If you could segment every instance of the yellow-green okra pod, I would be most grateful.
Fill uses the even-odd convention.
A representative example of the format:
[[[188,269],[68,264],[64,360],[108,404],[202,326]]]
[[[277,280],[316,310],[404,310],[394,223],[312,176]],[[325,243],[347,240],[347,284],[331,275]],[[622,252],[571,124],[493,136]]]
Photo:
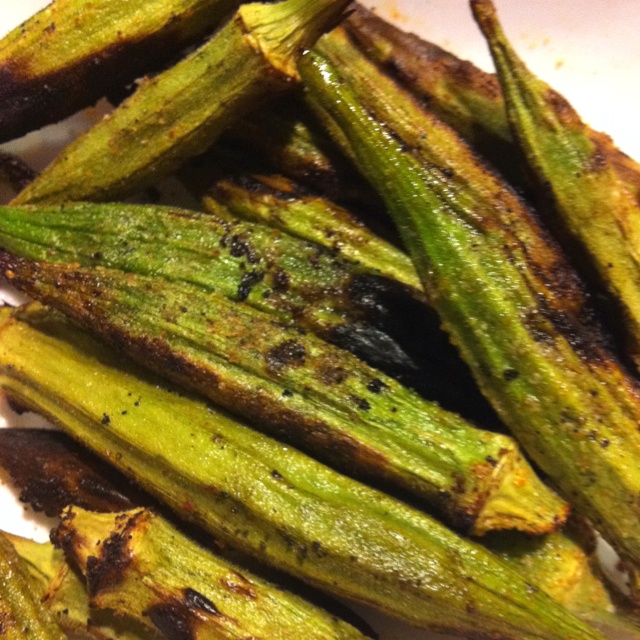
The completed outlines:
[[[201,547],[181,533],[167,521],[150,510],[138,509],[116,514],[100,514],[71,506],[63,515],[62,522],[52,533],[52,539],[63,548],[68,559],[86,578],[90,606],[95,611],[108,611],[133,621],[150,633],[156,632],[169,640],[173,640],[180,629],[188,630],[191,640],[243,640],[247,638],[268,638],[272,640],[287,640],[298,637],[310,640],[365,640],[366,636],[355,628],[295,595],[260,578]]]
[[[8,538],[0,531],[0,635],[8,640],[66,640],[66,637],[49,612],[41,606],[35,594],[28,571]]]
[[[184,47],[195,42],[218,24],[240,4],[239,0],[122,0],[56,0],[9,33],[0,42],[0,141],[6,141],[66,117],[96,101],[170,59]]]
[[[568,102],[550,87],[531,73],[513,50],[503,33],[491,0],[478,0],[471,3],[478,23],[488,41],[505,98],[507,112],[514,134],[538,182],[554,207],[557,224],[586,255],[589,265],[620,307],[623,317],[629,345],[636,363],[640,368],[640,203],[635,194],[618,174],[610,156],[613,143],[606,139],[593,139],[588,128]]]
[[[15,199],[20,203],[48,201],[111,200],[145,186],[158,176],[170,173],[186,159],[204,151],[227,126],[262,101],[295,85],[298,79],[294,60],[325,30],[337,22],[349,0],[285,0],[274,4],[253,3],[241,6],[228,23],[205,44],[172,68],[142,83],[134,94],[88,132],[62,151],[56,160]]]
[[[280,325],[269,315],[194,286],[103,268],[90,269],[69,265],[30,261],[1,253],[0,269],[25,293],[56,308],[157,373],[201,393],[223,407],[349,474],[397,485],[433,507],[454,526],[479,535],[493,529],[518,529],[537,534],[556,529],[565,519],[569,507],[538,479],[510,437],[476,428],[458,415],[441,409],[350,354],[300,330]]]
[[[590,320],[582,291],[559,249],[545,234],[533,216],[498,178],[485,170],[452,130],[424,111],[414,99],[366,61],[348,39],[335,32],[302,60],[301,69],[310,103],[384,197],[409,250],[430,299],[486,396],[529,454],[578,510],[591,519],[633,570],[640,565],[640,468],[636,463],[640,456],[640,392],[637,384],[606,349],[597,326]]]
[[[237,548],[332,593],[362,602],[421,627],[472,638],[486,636],[505,640],[592,640],[603,638],[479,546],[458,537],[427,515],[335,472],[289,447],[251,430],[202,401],[183,394],[139,370],[124,365],[109,348],[105,348],[57,314],[33,306],[19,311],[0,310],[0,387],[19,404],[40,411],[77,440],[94,450],[185,517]]]

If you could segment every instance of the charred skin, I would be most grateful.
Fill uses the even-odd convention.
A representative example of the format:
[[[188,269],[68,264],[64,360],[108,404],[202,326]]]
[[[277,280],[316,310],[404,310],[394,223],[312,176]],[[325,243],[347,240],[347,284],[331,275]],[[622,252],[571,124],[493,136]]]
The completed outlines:
[[[290,448],[247,428],[199,400],[189,398],[133,367],[124,368],[120,359],[59,316],[34,306],[15,313],[1,309],[0,386],[16,401],[43,413],[76,439],[100,454],[182,515],[235,547],[329,592],[366,603],[417,626],[465,637],[507,640],[581,640],[601,638],[481,548],[458,537],[431,518],[405,504],[340,475]]]
[[[89,266],[103,266],[195,285],[204,292],[215,291],[232,300],[242,302],[271,315],[279,322],[300,327],[348,350],[395,377],[420,379],[410,343],[401,335],[392,335],[388,328],[400,324],[405,309],[429,313],[417,299],[422,297],[419,292],[408,289],[384,274],[393,275],[394,269],[386,269],[378,258],[379,269],[344,259],[340,254],[264,225],[172,208],[128,205],[69,204],[55,207],[32,206],[0,208],[0,245],[24,257]],[[365,247],[369,235],[362,229]]]
[[[38,597],[40,606],[47,610],[65,633],[74,638],[85,638],[89,640],[153,640],[158,635],[148,633],[130,620],[118,619],[109,612],[102,612],[98,615],[90,609],[88,596],[83,579],[67,562],[63,551],[55,548],[51,543],[37,543],[31,540],[8,535],[29,575],[34,595]]]
[[[89,131],[63,150],[56,160],[13,201],[18,203],[112,200],[148,185],[156,178],[171,172],[186,159],[203,152],[229,124],[267,98],[289,89],[298,82],[294,59],[325,30],[337,22],[349,0],[284,0],[275,4],[248,4],[239,8],[230,21],[205,44],[173,67],[142,83],[133,95]]]
[[[151,633],[156,632],[169,639],[213,640],[251,638],[271,638],[275,640],[302,637],[312,640],[364,640],[365,635],[328,613],[226,561],[194,543],[152,511],[138,509],[116,514],[98,514],[72,507],[64,514],[62,522],[52,534],[52,540],[63,547],[67,556],[80,570],[87,580],[90,605],[96,611],[110,611],[135,621]]]
[[[640,367],[640,205],[634,191],[619,174],[611,157],[615,152],[612,141],[601,134],[597,140],[567,101],[529,71],[508,42],[502,30],[492,2],[483,0],[472,2],[475,17],[489,43],[506,100],[506,109],[514,134],[535,177],[554,206],[554,221],[564,232],[569,246],[577,245],[583,253],[589,266],[619,306],[623,316],[628,344],[636,363]]]
[[[496,177],[484,170],[452,131],[420,109],[412,97],[364,62],[347,40],[334,34],[321,42],[323,54],[308,54],[301,66],[310,101],[368,178],[378,186],[403,236],[429,296],[452,339],[471,368],[481,389],[539,467],[548,474],[574,507],[590,519],[633,568],[640,562],[639,502],[640,472],[635,462],[640,454],[640,397],[637,385],[603,345],[598,328],[590,322],[583,294],[558,248],[547,239],[534,218]]]
[[[340,203],[352,203],[380,208],[381,203],[377,195],[342,154],[333,142],[313,120],[303,102],[288,95],[285,100],[278,100],[257,112],[248,114],[242,121],[225,132],[211,155],[215,163],[221,151],[220,146],[228,153],[235,153],[250,165],[258,156],[260,163]]]
[[[480,534],[492,529],[513,528],[539,533],[556,529],[566,517],[567,507],[537,479],[510,438],[474,428],[465,420],[425,400],[348,353],[316,338],[274,323],[272,318],[213,293],[205,294],[195,288],[106,269],[91,270],[14,258],[5,253],[0,256],[0,268],[21,291],[59,310],[152,370],[200,393],[263,429],[300,447],[333,466],[362,478],[395,485],[433,506],[454,526]]]
[[[530,189],[530,182],[522,172],[506,113],[504,100],[497,77],[413,34],[405,32],[384,20],[361,5],[355,4],[352,12],[344,25],[352,39],[370,59],[380,65],[420,100],[425,102],[429,110],[454,129],[466,141],[492,162],[509,180]],[[636,198],[640,198],[640,165],[613,145],[607,135],[585,127],[584,131],[607,158],[619,177]]]
[[[65,507],[71,504],[96,511],[116,512],[131,508],[134,504],[129,496],[136,500],[135,504],[144,504],[148,501],[130,484],[101,461],[76,445],[63,433],[33,429],[5,429],[0,430],[0,465],[20,490],[20,500],[28,504],[36,511],[42,511],[50,517],[59,515]]]
[[[34,593],[32,584],[26,567],[21,560],[12,544],[4,534],[0,533],[0,635],[8,640],[66,640],[66,637],[51,615],[49,611],[41,606]]]
[[[232,0],[155,0],[143,3],[132,0],[121,2],[77,0],[56,0],[3,38],[0,42],[0,140],[1,143],[67,117],[147,72],[158,69],[188,45],[195,42],[218,24],[239,2]]]

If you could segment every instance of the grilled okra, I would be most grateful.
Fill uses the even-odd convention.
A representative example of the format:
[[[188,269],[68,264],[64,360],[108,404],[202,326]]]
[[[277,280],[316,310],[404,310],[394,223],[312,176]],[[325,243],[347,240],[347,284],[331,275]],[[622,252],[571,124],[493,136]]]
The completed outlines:
[[[598,278],[621,308],[630,348],[636,363],[640,368],[640,205],[635,194],[618,174],[610,156],[615,152],[611,139],[595,140],[576,112],[564,98],[532,74],[518,57],[503,33],[491,0],[473,0],[472,5],[476,19],[489,43],[505,98],[507,113],[515,136],[537,180],[553,203],[558,225],[586,255],[589,265],[596,271]]]
[[[140,75],[168,61],[184,47],[196,41],[223,20],[229,12],[240,4],[239,0],[152,0],[141,3],[136,0],[56,0],[9,33],[0,42],[0,141],[6,141],[66,117],[94,103],[100,98],[134,80]]]
[[[35,596],[33,586],[27,569],[19,557],[13,545],[5,535],[0,532],[0,634],[8,640],[66,640],[66,637],[49,612],[42,607]]]
[[[151,369],[207,397],[263,429],[299,446],[331,465],[364,478],[387,482],[411,492],[434,507],[455,526],[479,534],[492,529],[513,528],[538,533],[556,529],[566,517],[567,505],[541,483],[509,437],[477,429],[460,417],[422,398],[345,351],[332,346],[311,335],[275,323],[272,317],[224,298],[216,292],[206,293],[195,287],[103,268],[90,269],[27,260],[0,253],[0,268],[22,292],[56,308]]]
[[[327,28],[337,21],[349,0],[284,0],[274,4],[253,3],[241,6],[229,22],[206,43],[172,68],[142,83],[135,93],[108,116],[61,152],[57,159],[14,200],[21,203],[49,201],[110,200],[148,185],[154,178],[171,172],[187,158],[204,151],[231,122],[239,118],[258,103],[295,85],[298,79],[295,58]]]
[[[507,640],[580,640],[602,638],[479,546],[459,538],[427,515],[335,472],[291,448],[247,428],[199,400],[191,398],[117,359],[113,352],[77,330],[59,315],[34,306],[18,311],[0,310],[0,386],[20,405],[37,409],[81,442],[101,455],[184,516],[236,547],[331,593],[366,603],[420,627],[472,637],[481,634]]]
[[[41,604],[40,606],[52,616],[64,632],[74,638],[87,638],[87,640],[150,640],[157,638],[157,634],[149,634],[138,628],[133,621],[118,619],[109,613],[104,612],[97,616],[90,608],[88,595],[83,580],[71,567],[67,562],[63,551],[54,547],[51,543],[40,543],[7,534],[29,575],[33,592]]]
[[[352,351],[372,364],[395,375],[417,375],[418,366],[394,336],[389,335],[389,328],[399,324],[400,314],[394,307],[394,303],[410,308],[421,307],[418,292],[408,290],[392,279],[379,276],[395,273],[393,269],[384,267],[380,257],[370,268],[347,261],[323,248],[263,225],[173,208],[118,204],[104,205],[90,203],[55,206],[8,207],[0,209],[0,245],[25,257],[90,266],[97,265],[193,284],[205,292],[215,291],[231,300],[243,302],[274,317],[279,322],[298,326]],[[359,236],[368,237],[364,230]]]
[[[310,53],[302,60],[301,69],[311,104],[383,196],[403,236],[430,299],[485,395],[537,464],[547,473],[570,501],[603,533],[633,569],[640,563],[640,502],[640,469],[635,461],[640,457],[640,392],[636,383],[605,348],[597,326],[590,320],[584,297],[559,248],[544,233],[532,215],[503,183],[479,164],[453,131],[420,108],[418,103],[364,59],[346,38],[335,32],[321,42],[321,52]]]
[[[356,629],[296,596],[261,579],[217,556],[189,540],[165,520],[149,510],[139,509],[117,514],[99,514],[72,507],[63,514],[62,522],[52,534],[52,539],[63,547],[67,556],[86,578],[91,608],[100,611],[112,611],[135,621],[150,633],[157,632],[169,640],[175,638],[175,629],[184,629],[193,640],[241,640],[247,638],[264,638],[286,640],[297,637],[313,640],[364,640],[365,636]]]

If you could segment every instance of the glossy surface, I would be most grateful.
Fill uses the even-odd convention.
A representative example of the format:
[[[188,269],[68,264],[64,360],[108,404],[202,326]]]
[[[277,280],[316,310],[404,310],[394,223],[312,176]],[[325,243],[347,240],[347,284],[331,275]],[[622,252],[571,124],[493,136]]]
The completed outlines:
[[[588,3],[572,0],[559,3],[552,0],[541,0],[531,3],[502,1],[497,4],[506,28],[514,35],[514,44],[532,70],[564,94],[593,127],[607,131],[623,150],[640,158],[640,129],[635,125],[640,93],[635,83],[640,62],[640,41],[635,32],[640,19],[640,4],[635,0],[592,0]],[[401,27],[416,31],[463,57],[468,57],[486,68],[490,67],[488,51],[464,0],[379,0],[364,2],[369,6],[379,6],[384,17],[395,17]],[[102,114],[99,109],[74,119],[64,127],[33,134],[19,144],[7,145],[9,149],[20,150],[35,165],[41,167],[51,159],[59,147]],[[434,636],[418,631],[412,631],[392,621],[378,617],[372,619],[383,640],[429,640]],[[40,0],[24,0],[19,3],[6,2],[0,20],[0,30],[7,31],[44,3]],[[33,524],[21,525],[23,508],[5,497],[6,502],[0,506],[0,524],[4,528],[33,534]],[[35,424],[34,417],[21,416],[19,424]],[[46,534],[41,531],[40,538],[45,540]]]

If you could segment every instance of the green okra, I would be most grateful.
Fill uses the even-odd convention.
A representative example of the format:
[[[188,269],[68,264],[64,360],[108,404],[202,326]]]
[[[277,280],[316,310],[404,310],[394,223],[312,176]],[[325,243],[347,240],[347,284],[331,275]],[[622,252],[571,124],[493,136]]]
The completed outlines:
[[[446,329],[471,368],[480,387],[527,452],[572,503],[613,544],[632,570],[640,564],[640,502],[640,469],[635,462],[640,455],[640,394],[638,386],[603,345],[599,329],[589,318],[583,295],[562,254],[512,192],[475,160],[468,149],[450,129],[422,110],[417,102],[369,63],[336,31],[320,43],[322,52],[308,53],[300,65],[310,102],[382,195],[403,236],[427,292]]]
[[[637,640],[640,636],[640,619],[636,611],[627,603],[622,595],[614,595],[605,587],[595,550],[595,540],[586,540],[576,526],[566,531],[557,532],[544,536],[533,537],[513,532],[499,532],[485,537],[482,542],[489,550],[511,565],[524,577],[585,622],[597,628],[605,635],[616,640]]]
[[[61,523],[52,534],[54,541],[62,546],[66,555],[86,578],[91,608],[98,611],[110,611],[133,620],[150,633],[155,633],[172,640],[177,629],[184,629],[193,640],[243,640],[247,638],[265,638],[283,640],[298,637],[313,640],[363,640],[367,637],[350,625],[288,592],[211,553],[193,542],[152,511],[140,509],[114,514],[101,514],[70,507],[65,513]]]
[[[191,283],[205,292],[213,291],[272,315],[281,323],[298,326],[352,351],[369,362],[396,375],[417,375],[415,362],[389,333],[388,326],[401,320],[391,301],[398,300],[405,305],[421,306],[411,299],[420,295],[399,285],[391,276],[400,269],[384,268],[383,255],[393,255],[393,249],[379,251],[376,264],[358,265],[322,248],[263,225],[173,208],[153,206],[84,203],[49,206],[7,207],[0,209],[0,245],[24,257],[89,266],[98,265],[146,275],[161,276],[171,281]],[[360,236],[366,252],[368,234],[363,230]]]
[[[13,545],[5,535],[0,532],[0,634],[9,640],[66,640],[66,637],[48,611],[42,607],[35,596],[32,583],[27,569],[19,557]]]
[[[349,0],[284,0],[276,4],[257,3],[242,5],[228,23],[205,44],[172,68],[142,83],[137,90],[108,116],[70,145],[15,199],[15,203],[92,200],[111,200],[146,186],[157,177],[171,172],[186,159],[204,151],[228,125],[260,102],[295,85],[298,79],[295,58],[339,18]]]
[[[82,577],[75,572],[67,562],[63,551],[54,547],[50,542],[38,543],[31,540],[7,534],[30,577],[31,585],[42,606],[54,619],[65,633],[75,638],[86,638],[90,640],[150,640],[158,636],[146,632],[132,621],[119,619],[108,612],[97,613],[90,609],[89,598]]]
[[[278,100],[256,113],[251,113],[224,133],[212,154],[214,164],[218,160],[221,148],[238,153],[251,162],[256,156],[272,170],[289,177],[337,201],[380,205],[378,196],[365,182],[332,141],[313,120],[302,102],[289,95],[285,99]]]
[[[60,316],[33,305],[19,311],[0,310],[0,386],[14,401],[42,412],[76,439],[114,464],[185,517],[207,529],[227,543],[330,592],[368,604],[418,626],[468,637],[488,636],[505,640],[586,640],[600,637],[482,548],[455,535],[427,515],[333,471],[289,447],[250,430],[202,401],[190,398],[116,358],[113,352],[73,327]]]
[[[503,97],[497,77],[480,69],[471,63],[389,23],[361,5],[356,3],[344,25],[353,40],[369,58],[381,66],[428,106],[429,110],[450,126],[474,148],[491,161],[511,181],[530,190],[530,182],[523,173],[507,117]],[[636,197],[640,199],[640,165],[613,146],[606,135],[586,127],[585,131],[595,145],[606,149],[607,158],[620,178]]]
[[[296,185],[283,178],[242,175],[239,180],[222,178],[213,182],[202,196],[203,207],[216,211],[220,205],[225,206],[235,217],[269,225],[302,239],[316,243],[342,256],[370,273],[380,275],[408,286],[418,298],[422,297],[422,286],[410,258],[403,251],[376,235],[346,210],[323,197],[297,192]]]
[[[81,326],[90,329],[143,364],[178,383],[205,395],[216,403],[249,420],[260,429],[273,433],[348,473],[398,486],[434,507],[455,526],[480,535],[488,530],[512,528],[538,533],[557,529],[567,515],[567,505],[540,482],[510,437],[477,429],[460,417],[424,399],[347,352],[334,347],[313,336],[276,324],[270,316],[230,301],[214,292],[206,294],[194,287],[102,268],[90,269],[20,259],[1,253],[0,268],[21,291],[64,312]]]
[[[514,134],[533,173],[553,202],[558,224],[585,253],[590,266],[621,308],[628,340],[636,365],[640,366],[640,201],[619,175],[610,157],[614,148],[611,139],[595,140],[576,112],[564,98],[529,71],[508,42],[499,23],[494,6],[489,0],[474,0],[471,4],[477,21],[488,41],[505,98],[507,112]]]
[[[66,117],[94,103],[100,98],[130,82],[151,69],[155,69],[218,25],[228,14],[240,4],[238,0],[152,0],[142,3],[135,0],[56,0],[13,30],[0,41],[0,141],[4,142]]]

